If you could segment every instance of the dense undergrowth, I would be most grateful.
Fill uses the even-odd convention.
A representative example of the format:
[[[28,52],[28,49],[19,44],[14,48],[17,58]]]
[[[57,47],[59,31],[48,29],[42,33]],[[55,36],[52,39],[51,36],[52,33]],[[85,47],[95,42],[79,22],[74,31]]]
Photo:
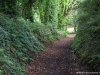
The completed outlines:
[[[57,39],[59,39],[60,35],[59,36],[55,29],[53,29],[52,25],[51,27],[49,23],[46,25],[45,25],[41,23],[32,23],[28,21],[26,21],[22,18],[10,18],[7,16],[3,14],[0,14],[0,61],[1,59],[0,64],[0,75],[24,75],[24,72],[26,64],[31,60],[33,60],[32,58],[39,52],[43,50],[44,50],[44,46],[40,43],[48,44],[46,43],[50,43]]]
[[[53,41],[61,38],[60,34],[58,33],[57,33],[56,29],[51,26],[53,25],[49,23],[45,24],[36,22],[34,23],[30,23],[30,25],[29,26],[34,35],[39,39],[39,41],[45,44],[49,44],[53,42]]]
[[[78,10],[78,19],[77,21],[79,25],[78,26],[78,30],[73,42],[73,47],[75,52],[82,61],[83,63],[88,65],[91,67],[89,68],[93,70],[94,71],[98,71],[99,73],[100,69],[100,0],[84,0],[84,1],[80,3]]]
[[[29,28],[25,23],[21,22],[23,20],[19,19],[15,19],[13,18],[11,19],[5,16],[0,15],[0,75],[24,75],[24,72],[26,63],[30,61],[31,59],[32,61],[32,57],[40,51],[43,50],[43,47],[38,40],[39,39],[36,39]]]

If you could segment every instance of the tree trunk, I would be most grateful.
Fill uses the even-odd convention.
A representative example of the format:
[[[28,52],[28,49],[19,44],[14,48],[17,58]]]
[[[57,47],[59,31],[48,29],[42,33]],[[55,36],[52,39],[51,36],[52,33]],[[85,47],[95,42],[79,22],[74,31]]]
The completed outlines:
[[[74,0],[71,5],[71,6],[67,12],[66,15],[69,15],[74,7],[75,5],[76,0]]]

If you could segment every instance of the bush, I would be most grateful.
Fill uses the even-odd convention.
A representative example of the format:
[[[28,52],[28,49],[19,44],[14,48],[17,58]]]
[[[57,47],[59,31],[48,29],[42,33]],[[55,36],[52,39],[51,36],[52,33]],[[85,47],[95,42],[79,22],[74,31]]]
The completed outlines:
[[[100,70],[100,12],[99,14],[100,10],[100,4],[99,6],[100,0],[85,0],[82,2],[81,3],[78,9],[79,9],[79,13],[77,13],[81,15],[78,15],[78,19],[77,21],[79,25],[78,28],[78,30],[73,42],[73,47],[75,52],[79,57],[80,59],[81,57],[82,62],[88,65],[89,65],[92,70],[97,71],[99,72]]]
[[[28,26],[27,23],[25,23],[24,19],[22,23],[21,20],[22,22],[22,19],[12,18],[10,19],[9,17],[5,16],[2,14],[0,14],[0,75],[24,75],[25,65],[26,67],[27,61],[28,63],[31,59],[32,61],[32,57],[39,52],[43,50],[43,47],[39,42],[34,36]]]
[[[45,24],[41,23],[32,23],[29,25],[31,30],[33,33],[34,35],[35,33],[35,35],[39,40],[40,41],[45,44],[50,43],[51,43],[55,40],[60,38],[60,36],[57,32],[55,28],[53,28],[53,26],[49,23]]]

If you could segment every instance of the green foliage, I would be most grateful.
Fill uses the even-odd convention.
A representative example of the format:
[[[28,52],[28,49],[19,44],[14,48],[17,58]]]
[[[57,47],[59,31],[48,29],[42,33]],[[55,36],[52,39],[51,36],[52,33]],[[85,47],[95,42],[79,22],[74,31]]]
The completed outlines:
[[[45,22],[45,16],[46,6],[47,0],[37,0],[35,4],[34,5],[34,9],[37,10],[38,10],[40,17],[42,23]],[[41,9],[41,7],[42,7],[42,8]],[[36,11],[36,13],[37,13],[37,12]]]
[[[51,43],[55,40],[60,38],[60,36],[57,32],[52,26],[50,23],[47,23],[47,25],[45,25],[41,23],[31,23],[29,26],[31,30],[33,33],[34,35],[35,33],[35,36],[40,40],[38,41],[42,41],[41,42],[46,44],[51,42]]]
[[[33,16],[33,4],[37,1],[35,0],[23,0],[19,3],[21,3],[22,9],[22,15],[25,19],[29,19],[32,23],[34,21]]]
[[[67,26],[66,25],[66,23],[70,20],[66,17],[66,13],[67,11],[70,7],[70,4],[74,1],[72,0],[35,0],[12,0],[14,1],[8,0],[1,0],[0,7],[0,75],[24,75],[24,72],[26,64],[31,60],[34,55],[43,50],[43,46],[39,42],[44,43],[46,44],[54,41],[55,40],[60,38],[60,35],[56,32],[57,28],[62,29]],[[4,16],[5,13],[7,15],[9,16]],[[35,23],[38,22],[40,23]],[[3,14],[1,14],[2,12]],[[37,15],[35,15],[36,13]],[[20,19],[19,17],[20,15]],[[39,22],[38,20],[39,18]],[[31,20],[31,24],[30,22]],[[38,19],[37,17],[38,16]]]
[[[76,0],[59,0],[59,6],[58,11],[59,9],[58,18],[58,29],[64,29],[65,28],[64,32],[65,31],[68,29],[66,28],[70,21],[69,15],[70,17],[70,11],[74,10],[72,8],[73,2]],[[72,18],[72,17],[71,16],[71,18]]]
[[[61,28],[67,27],[69,21],[68,17],[66,17],[60,14],[59,16],[59,20],[58,25],[59,23],[58,28],[59,29],[63,29]]]
[[[38,9],[42,23],[48,23],[48,22],[52,23],[53,27],[61,29],[67,26],[69,20],[66,13],[67,13],[68,9],[70,9],[72,4],[74,0],[47,0],[49,1],[45,0],[37,0],[35,6],[38,7],[34,9],[37,10]],[[42,7],[44,8],[41,8]]]
[[[0,75],[24,75],[24,73],[25,67],[27,63],[28,62],[33,59],[32,58],[32,57],[39,52],[43,50],[43,47],[39,42],[34,36],[31,31],[27,25],[27,22],[24,20],[20,18],[16,19],[12,18],[11,19],[6,16],[3,16],[3,14],[0,14]]]
[[[77,17],[78,15],[77,21],[79,25],[78,26],[77,36],[76,34],[75,38],[73,42],[73,47],[75,51],[76,54],[80,57],[83,62],[83,63],[88,64],[91,68],[92,69],[95,71],[100,71],[100,49],[99,51],[100,47],[100,33],[99,35],[100,31],[100,0],[83,0],[82,3],[81,1],[78,9],[78,13]]]
[[[17,0],[12,0],[14,1],[10,0],[0,0],[0,12],[2,12],[6,14],[10,14],[8,15],[13,16],[18,15],[18,13],[17,8],[18,10],[17,5]]]
[[[46,2],[46,6],[45,10],[46,8],[45,13],[44,19],[45,18],[44,22],[46,23],[50,22],[53,26],[55,28],[57,28],[58,22],[58,7],[57,3],[58,5],[58,0],[49,0]]]

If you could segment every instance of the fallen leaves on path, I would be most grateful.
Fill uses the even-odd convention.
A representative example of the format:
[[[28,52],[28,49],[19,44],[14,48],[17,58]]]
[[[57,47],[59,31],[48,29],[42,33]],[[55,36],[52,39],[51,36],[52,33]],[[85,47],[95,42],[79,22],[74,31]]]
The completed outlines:
[[[73,39],[74,36],[72,35],[68,36],[67,38],[56,41],[51,45],[48,46],[45,51],[38,55],[34,60],[35,61],[33,61],[27,66],[25,74],[28,75],[89,75],[87,74],[78,74],[78,72],[85,72],[87,71],[87,67],[81,66],[78,64],[78,61],[75,55],[74,56],[74,52],[68,47],[69,42]]]

